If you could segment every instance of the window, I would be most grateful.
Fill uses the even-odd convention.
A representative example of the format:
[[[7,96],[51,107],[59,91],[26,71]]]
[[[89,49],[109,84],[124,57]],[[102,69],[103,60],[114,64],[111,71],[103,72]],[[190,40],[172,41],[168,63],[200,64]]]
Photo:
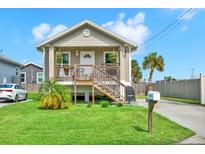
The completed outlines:
[[[107,64],[115,64],[119,62],[118,52],[104,52],[104,63]]]
[[[0,88],[12,88],[13,86],[14,85],[4,84],[2,85],[0,85]]]
[[[57,65],[70,65],[70,52],[61,52],[63,53],[58,52],[57,54],[56,52],[56,61]]]
[[[15,88],[16,89],[20,89],[20,86],[19,85],[15,85],[14,89]]]
[[[16,76],[19,76],[19,69],[20,68],[16,67]]]
[[[21,72],[20,77],[21,83],[26,83],[26,72]]]
[[[37,72],[37,83],[42,83],[43,81],[43,73],[41,72]]]

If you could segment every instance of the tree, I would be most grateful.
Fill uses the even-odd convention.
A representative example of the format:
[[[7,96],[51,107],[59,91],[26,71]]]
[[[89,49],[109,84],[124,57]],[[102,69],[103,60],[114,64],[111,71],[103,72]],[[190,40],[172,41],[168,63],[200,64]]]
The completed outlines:
[[[166,81],[173,81],[174,80],[175,82],[176,79],[174,77],[170,76],[165,76],[164,79]]]
[[[49,109],[56,109],[67,108],[72,104],[71,101],[71,94],[69,88],[59,84],[54,80],[44,81],[40,89],[41,96],[40,101],[40,108]]]
[[[133,82],[136,82],[140,80],[141,78],[142,80],[142,74],[141,69],[137,61],[138,60],[133,60],[131,61],[132,69],[132,78]]]
[[[162,56],[160,54],[158,57],[157,52],[152,52],[154,53],[151,53],[147,56],[144,57],[143,65],[143,69],[150,69],[149,78],[148,80],[149,84],[149,90],[152,90],[152,77],[155,69],[156,69],[161,72],[164,70],[164,60]]]

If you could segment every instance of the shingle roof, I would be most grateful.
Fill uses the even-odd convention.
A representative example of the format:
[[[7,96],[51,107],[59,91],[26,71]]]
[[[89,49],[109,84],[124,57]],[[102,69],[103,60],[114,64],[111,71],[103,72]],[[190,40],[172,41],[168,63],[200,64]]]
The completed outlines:
[[[0,56],[0,61],[1,61],[11,64],[18,66],[22,66],[23,65],[19,63],[4,56]]]

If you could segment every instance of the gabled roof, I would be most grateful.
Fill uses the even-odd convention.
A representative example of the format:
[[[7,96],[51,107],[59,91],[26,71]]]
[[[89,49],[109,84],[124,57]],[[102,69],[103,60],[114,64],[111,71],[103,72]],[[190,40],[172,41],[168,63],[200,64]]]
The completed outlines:
[[[4,56],[0,56],[0,61],[2,61],[10,64],[15,65],[19,67],[23,65],[19,63],[8,58]]]
[[[25,67],[29,65],[34,65],[40,68],[44,68],[42,66],[33,62],[29,62],[23,65],[23,67]]]
[[[124,37],[119,35],[119,34],[113,32],[89,20],[83,20],[83,21],[61,32],[56,34],[56,35],[50,37],[41,42],[36,45],[36,48],[40,50],[41,47],[52,42],[53,42],[58,39],[68,34],[85,25],[87,25],[93,27],[93,28],[98,30],[106,34],[114,39],[118,40],[119,41],[129,45],[133,48],[137,48],[137,44],[134,42]]]

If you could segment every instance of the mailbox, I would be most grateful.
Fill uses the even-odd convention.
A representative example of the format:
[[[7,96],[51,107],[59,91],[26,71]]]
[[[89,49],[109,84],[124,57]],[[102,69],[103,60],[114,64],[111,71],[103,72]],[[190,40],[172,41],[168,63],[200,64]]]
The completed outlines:
[[[147,96],[147,100],[150,101],[159,101],[160,99],[160,93],[157,91],[149,91]]]

